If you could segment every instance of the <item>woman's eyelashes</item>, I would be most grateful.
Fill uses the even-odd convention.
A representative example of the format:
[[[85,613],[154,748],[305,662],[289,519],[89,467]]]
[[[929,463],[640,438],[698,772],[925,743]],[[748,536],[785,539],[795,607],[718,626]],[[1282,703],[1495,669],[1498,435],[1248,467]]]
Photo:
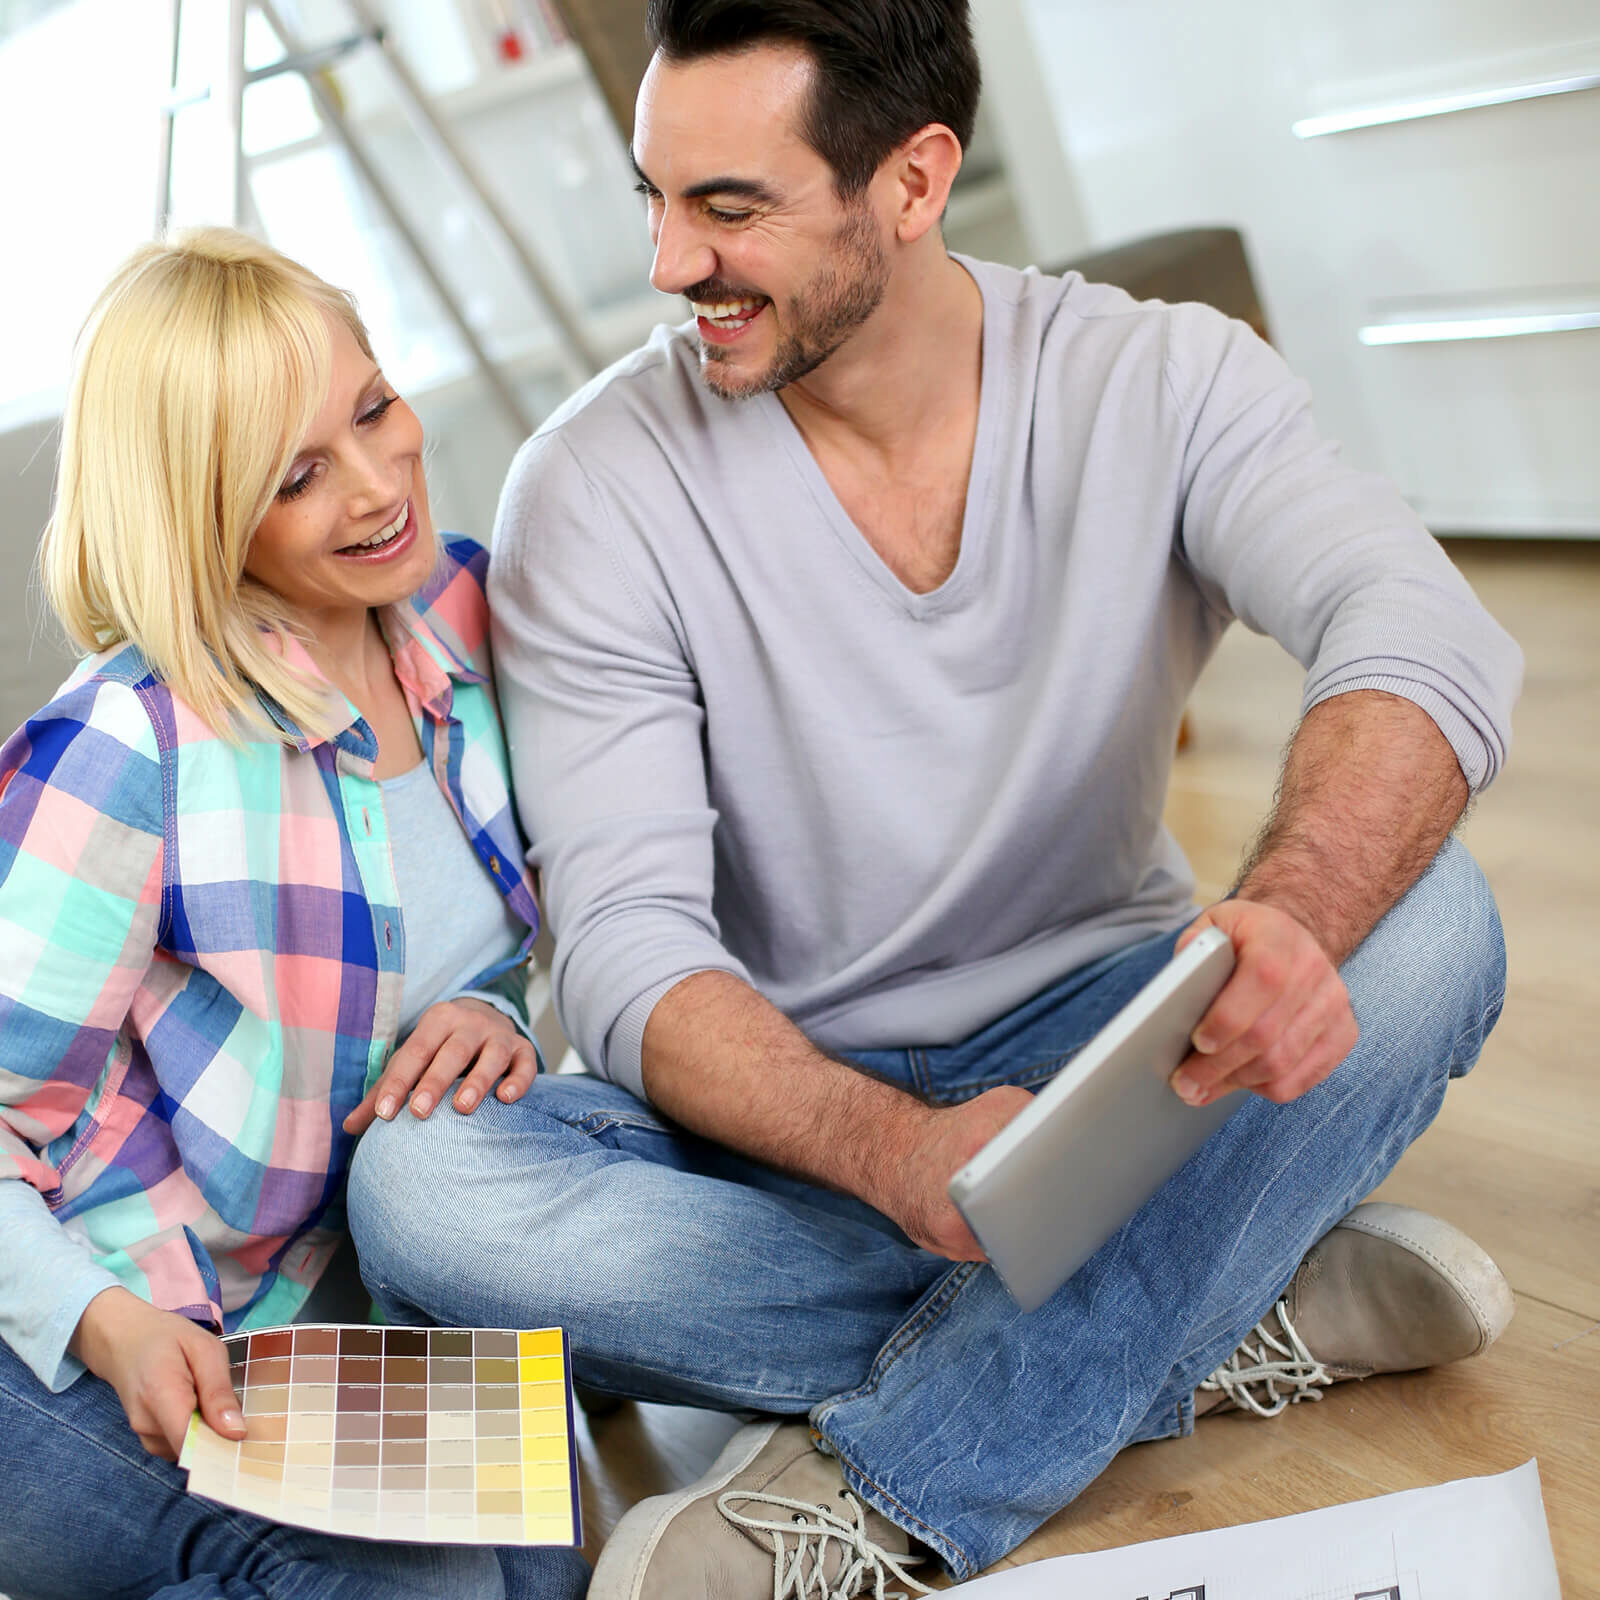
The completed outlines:
[[[314,478],[314,467],[308,466],[301,471],[291,474],[280,487],[275,498],[281,503],[294,500],[306,491]],[[357,417],[358,425],[371,426],[381,422],[398,399],[398,394],[386,393]]]
[[[313,474],[311,468],[306,470],[285,480],[277,492],[276,498],[280,503],[291,501],[299,497],[309,487]]]

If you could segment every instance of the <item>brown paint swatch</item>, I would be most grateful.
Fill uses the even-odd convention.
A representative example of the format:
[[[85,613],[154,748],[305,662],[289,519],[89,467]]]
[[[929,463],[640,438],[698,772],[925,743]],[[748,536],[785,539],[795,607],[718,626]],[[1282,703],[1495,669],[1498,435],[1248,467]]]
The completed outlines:
[[[225,1341],[231,1376],[248,1421],[243,1443],[222,1440],[195,1418],[180,1462],[189,1472],[189,1490],[279,1522],[359,1537],[427,1542],[572,1545],[581,1542],[566,1346],[561,1330],[515,1331],[303,1326],[236,1335]]]

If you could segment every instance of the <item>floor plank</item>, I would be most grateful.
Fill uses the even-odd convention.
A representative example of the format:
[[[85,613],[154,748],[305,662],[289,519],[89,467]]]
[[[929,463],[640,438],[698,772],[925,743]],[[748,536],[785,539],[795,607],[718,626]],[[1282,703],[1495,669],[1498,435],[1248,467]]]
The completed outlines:
[[[1600,1336],[1591,1322],[1521,1296],[1516,1316],[1503,1341],[1487,1356],[1446,1369],[1345,1384],[1270,1421],[1241,1413],[1204,1419],[1192,1437],[1131,1448],[1073,1504],[1044,1526],[1001,1566],[1258,1520],[1464,1477],[1504,1471],[1534,1456],[1539,1461],[1553,1543],[1569,1600],[1594,1592],[1577,1581],[1600,1544],[1600,1412],[1572,1415],[1573,1399],[1593,1383]]]
[[[578,1417],[579,1470],[586,1552],[593,1561],[606,1535],[624,1511],[641,1498],[671,1490],[702,1475],[740,1424],[736,1418],[721,1414],[667,1406],[626,1403],[610,1414],[596,1419]]]

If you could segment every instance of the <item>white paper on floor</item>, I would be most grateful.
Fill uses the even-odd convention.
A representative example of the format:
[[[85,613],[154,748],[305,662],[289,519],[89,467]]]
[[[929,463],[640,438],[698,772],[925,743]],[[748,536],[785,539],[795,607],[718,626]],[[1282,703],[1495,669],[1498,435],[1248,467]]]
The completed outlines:
[[[964,1586],[975,1600],[1514,1600],[1560,1600],[1560,1588],[1534,1459],[1520,1467],[1500,1475],[1462,1480],[1238,1527],[1191,1534],[1101,1552],[1048,1559],[981,1578]]]

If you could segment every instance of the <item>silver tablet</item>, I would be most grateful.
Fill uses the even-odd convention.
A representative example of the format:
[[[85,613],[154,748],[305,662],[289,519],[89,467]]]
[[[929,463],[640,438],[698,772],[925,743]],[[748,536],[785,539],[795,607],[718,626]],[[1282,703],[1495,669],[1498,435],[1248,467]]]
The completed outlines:
[[[1235,965],[1231,941],[1220,929],[1207,928],[1159,972],[1034,1099],[950,1180],[949,1192],[1021,1310],[1030,1311],[1046,1300],[1155,1193],[1244,1100],[1237,1091],[1203,1108],[1188,1107],[1170,1088],[1169,1076],[1190,1051],[1190,1036]]]

